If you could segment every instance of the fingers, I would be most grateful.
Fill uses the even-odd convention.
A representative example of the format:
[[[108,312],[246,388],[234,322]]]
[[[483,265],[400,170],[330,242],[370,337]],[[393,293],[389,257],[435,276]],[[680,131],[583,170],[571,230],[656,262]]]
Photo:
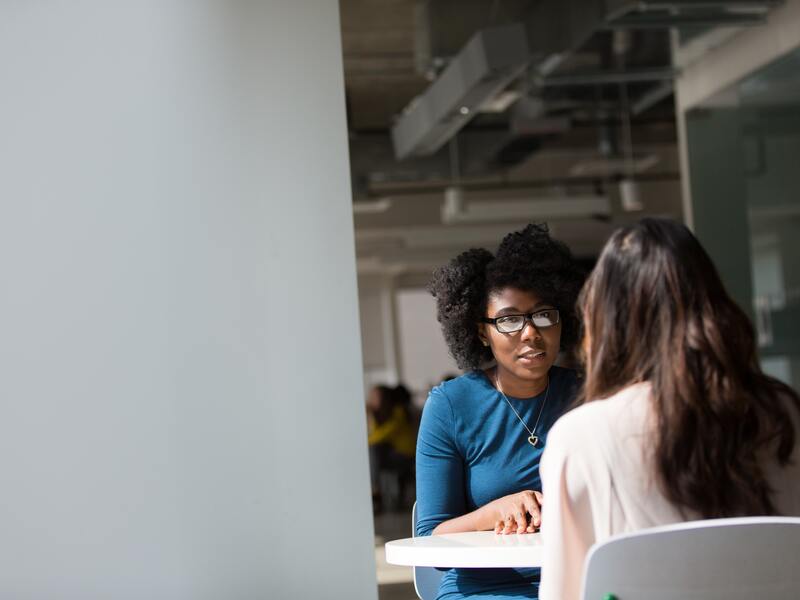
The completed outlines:
[[[517,527],[515,532],[519,534],[525,533],[528,526],[528,520],[525,511],[519,511],[516,515],[516,523]]]
[[[513,527],[513,519],[509,520],[499,520],[495,523],[494,530],[494,534],[505,535],[516,529]]]
[[[527,493],[523,495],[523,501],[525,506],[525,510],[531,515],[530,523],[528,525],[528,531],[532,532],[537,528],[541,526],[540,494],[535,491],[531,493]]]
[[[510,514],[495,523],[494,530],[496,534],[505,535],[517,531],[516,519]]]
[[[523,534],[527,532],[529,526],[527,516],[524,510],[518,509],[514,513],[507,515],[504,519],[496,521],[494,527],[494,531],[496,534],[507,535],[513,533]]]
[[[520,493],[510,495],[496,501],[498,511],[493,530],[497,534],[505,535],[513,533],[522,534],[535,532],[541,525],[541,506],[543,498],[540,492],[532,490],[528,490]]]
[[[543,495],[542,493],[538,491],[534,491],[534,495],[539,507],[539,522],[537,526],[537,527],[541,527],[541,508],[543,505]]]
[[[510,515],[506,517],[504,524],[503,533],[505,535],[512,533],[516,529],[514,515]]]

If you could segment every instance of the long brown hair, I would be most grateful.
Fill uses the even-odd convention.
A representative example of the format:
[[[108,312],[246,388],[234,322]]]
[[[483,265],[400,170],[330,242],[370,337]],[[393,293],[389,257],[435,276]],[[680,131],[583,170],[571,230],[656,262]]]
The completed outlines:
[[[682,510],[689,509],[706,518],[776,514],[772,493],[762,468],[765,457],[785,466],[789,461],[796,441],[790,406],[800,410],[800,399],[790,387],[764,374],[758,365],[754,332],[747,315],[730,299],[709,256],[686,226],[667,220],[646,219],[616,231],[607,243],[579,298],[579,309],[585,320],[583,352],[587,370],[582,401],[605,398],[634,383],[650,382],[658,427],[653,442],[656,475],[667,499]]]

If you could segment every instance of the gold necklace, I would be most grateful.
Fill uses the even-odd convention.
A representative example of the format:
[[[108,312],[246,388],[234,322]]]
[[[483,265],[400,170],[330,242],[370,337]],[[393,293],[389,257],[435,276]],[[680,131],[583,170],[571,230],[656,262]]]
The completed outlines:
[[[549,395],[549,375],[544,400],[540,408],[533,430],[530,429],[501,389],[497,368],[495,374],[495,382],[497,390],[512,410],[517,418],[529,434],[527,440],[533,448],[537,447],[539,439],[535,432],[537,428]]]

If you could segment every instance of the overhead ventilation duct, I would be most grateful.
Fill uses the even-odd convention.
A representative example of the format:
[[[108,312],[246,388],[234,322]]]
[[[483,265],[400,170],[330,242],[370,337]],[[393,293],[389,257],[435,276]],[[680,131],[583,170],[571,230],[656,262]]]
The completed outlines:
[[[445,196],[441,214],[443,223],[448,225],[470,223],[507,222],[542,220],[605,218],[611,217],[611,206],[609,198],[603,195],[563,195],[525,199],[501,200],[480,200],[466,201],[463,188],[453,186],[445,190]]]
[[[392,128],[392,136],[396,158],[402,159],[412,156],[432,155],[458,131],[471,120],[481,107],[485,106],[523,72],[530,58],[524,25],[514,24],[482,30],[476,33],[427,90],[408,105]]]
[[[780,0],[584,0],[573,2],[546,0],[532,2],[506,0],[503,13],[519,22],[479,30],[487,16],[485,0],[419,0],[425,8],[419,16],[418,32],[421,67],[449,60],[445,69],[423,93],[410,102],[397,119],[391,131],[395,159],[433,155],[481,111],[502,111],[527,99],[519,94],[526,86],[509,88],[509,84],[531,67],[527,95],[554,96],[560,94],[556,90],[576,90],[562,93],[583,103],[593,102],[581,90],[626,83],[651,84],[633,104],[633,113],[638,114],[664,99],[672,92],[671,81],[677,73],[669,64],[669,29],[758,24]],[[605,66],[575,67],[576,52],[595,53],[602,59],[614,37],[601,32],[637,30],[637,44],[630,49],[631,63],[624,68]],[[520,133],[511,127],[510,138],[490,164],[506,166],[520,163],[539,147],[543,133]],[[452,35],[451,14],[455,5],[460,6],[458,35]],[[451,54],[469,29],[478,30],[455,55]]]
[[[658,86],[656,101],[671,92],[668,82],[677,74],[666,64],[628,65],[626,69],[581,71],[570,68],[566,73],[559,72],[577,50],[585,48],[588,41],[599,32],[610,30],[638,30],[640,39],[645,39],[643,30],[654,30],[655,35],[670,29],[690,29],[755,25],[764,22],[770,10],[785,0],[582,0],[578,2],[565,2],[561,0],[544,0],[532,4],[531,9],[523,16],[534,64],[536,65],[534,82],[537,87],[553,87],[592,86],[625,82],[667,82]],[[669,38],[665,36],[663,47],[668,55]]]
[[[687,27],[744,26],[763,23],[769,10],[783,0],[627,0],[606,0],[608,12],[607,28],[654,29]]]

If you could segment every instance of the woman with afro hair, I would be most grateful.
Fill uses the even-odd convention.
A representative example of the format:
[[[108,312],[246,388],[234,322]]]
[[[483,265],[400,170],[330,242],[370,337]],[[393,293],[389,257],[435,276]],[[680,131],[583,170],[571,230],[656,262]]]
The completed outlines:
[[[437,303],[437,316],[450,352],[465,373],[432,389],[423,412],[417,446],[417,536],[493,529],[498,534],[529,534],[540,528],[542,499],[539,464],[550,426],[571,405],[577,389],[576,372],[553,365],[560,351],[569,349],[578,336],[574,305],[584,277],[566,246],[550,237],[546,225],[531,225],[505,236],[495,256],[485,249],[469,249],[435,272],[429,288]],[[525,569],[449,569],[442,578],[438,600],[453,600],[479,594],[482,600],[497,598],[537,598],[539,569]]]

